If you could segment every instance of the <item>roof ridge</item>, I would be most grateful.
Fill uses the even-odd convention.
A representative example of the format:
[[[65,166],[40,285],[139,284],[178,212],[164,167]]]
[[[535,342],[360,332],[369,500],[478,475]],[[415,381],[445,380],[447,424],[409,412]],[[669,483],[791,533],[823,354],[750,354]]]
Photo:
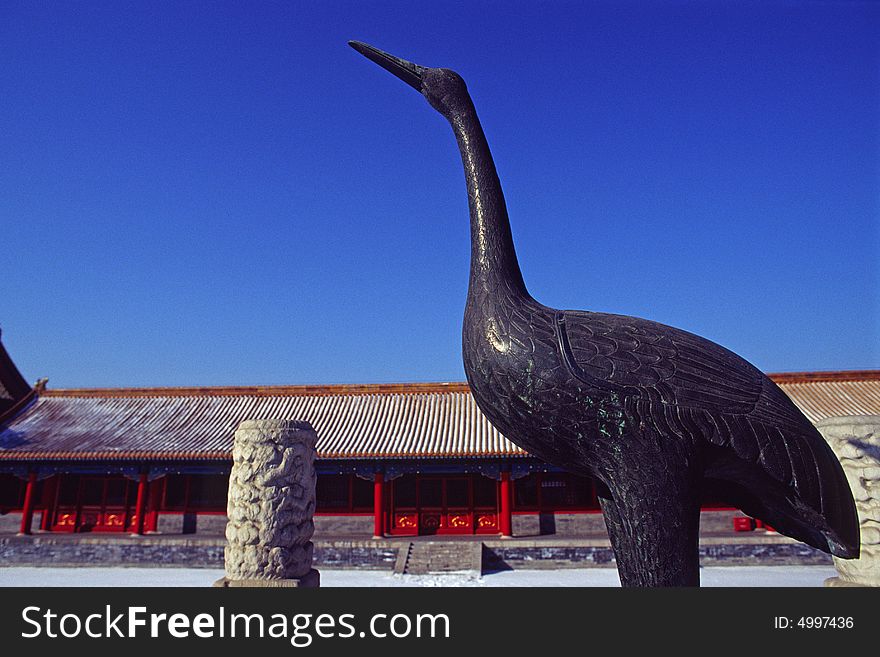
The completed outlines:
[[[56,397],[103,397],[112,398],[147,397],[239,396],[311,396],[401,394],[417,394],[470,392],[467,382],[412,382],[405,383],[323,384],[248,386],[221,386],[100,388],[45,389],[39,396]],[[848,370],[844,371],[790,372],[767,374],[776,384],[786,384],[843,381],[867,381],[880,380],[880,370]]]
[[[269,396],[286,395],[309,396],[391,394],[425,394],[436,393],[469,392],[469,385],[464,382],[415,382],[411,383],[388,383],[301,385],[239,386],[223,386],[163,387],[97,388],[45,389],[40,396],[57,397],[179,397],[202,396]]]
[[[845,370],[841,371],[790,372],[767,374],[776,384],[846,381],[869,381],[880,380],[880,370]]]

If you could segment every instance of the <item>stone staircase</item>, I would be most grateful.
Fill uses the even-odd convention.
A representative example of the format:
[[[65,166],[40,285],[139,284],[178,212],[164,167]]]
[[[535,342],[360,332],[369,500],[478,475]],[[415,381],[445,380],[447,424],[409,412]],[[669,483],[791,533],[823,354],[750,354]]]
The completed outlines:
[[[444,573],[469,573],[479,577],[482,573],[483,545],[481,541],[449,541],[445,542],[425,541],[415,541],[401,546],[394,569],[394,573],[417,575]]]

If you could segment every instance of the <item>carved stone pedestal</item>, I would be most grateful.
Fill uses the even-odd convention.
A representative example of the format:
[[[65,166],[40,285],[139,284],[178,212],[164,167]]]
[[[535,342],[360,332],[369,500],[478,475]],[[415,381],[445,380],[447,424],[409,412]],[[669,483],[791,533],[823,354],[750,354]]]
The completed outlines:
[[[318,588],[320,585],[320,572],[313,568],[304,576],[300,578],[288,579],[246,579],[236,580],[225,577],[218,580],[214,583],[214,587],[238,588]]]
[[[817,427],[840,460],[855,500],[860,524],[860,559],[846,560],[835,557],[834,561],[839,577],[826,579],[825,586],[865,586],[880,587],[880,416],[845,416],[826,419],[817,423]]]
[[[314,467],[316,435],[311,426],[304,422],[272,420],[249,420],[241,423],[236,431],[228,498],[227,546],[225,550],[225,577],[214,586],[235,587],[318,587],[320,578],[317,571],[311,568],[312,562],[316,476]]]

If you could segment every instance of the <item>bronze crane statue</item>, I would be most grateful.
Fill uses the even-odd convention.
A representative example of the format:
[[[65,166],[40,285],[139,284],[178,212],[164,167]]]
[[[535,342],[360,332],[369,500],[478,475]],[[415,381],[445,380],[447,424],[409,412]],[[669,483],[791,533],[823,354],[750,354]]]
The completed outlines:
[[[733,352],[691,333],[641,318],[585,311],[557,310],[536,302],[527,291],[517,261],[503,194],[490,149],[463,79],[452,70],[418,66],[358,41],[349,45],[420,92],[451,124],[463,160],[469,201],[471,229],[470,277],[463,327],[463,359],[467,379],[479,408],[502,434],[533,455],[563,469],[594,478],[623,586],[699,586],[698,538],[701,500],[707,488],[784,534],[842,558],[856,558],[859,552],[859,527],[852,495],[838,460],[813,425],[769,378]]]

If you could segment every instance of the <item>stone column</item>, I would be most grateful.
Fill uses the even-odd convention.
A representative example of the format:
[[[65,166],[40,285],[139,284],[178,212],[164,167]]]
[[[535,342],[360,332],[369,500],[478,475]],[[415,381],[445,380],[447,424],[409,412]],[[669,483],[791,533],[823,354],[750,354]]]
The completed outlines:
[[[319,587],[319,572],[312,567],[315,496],[316,475],[314,467],[316,435],[309,423],[284,420],[248,420],[242,422],[236,431],[233,452],[233,465],[229,484],[225,557],[225,577],[217,582],[215,586],[246,587]]]
[[[839,577],[826,580],[826,586],[880,586],[880,416],[847,416],[828,418],[815,424],[840,460],[855,500],[860,523],[861,542],[859,559],[847,560],[834,557],[834,561]]]

